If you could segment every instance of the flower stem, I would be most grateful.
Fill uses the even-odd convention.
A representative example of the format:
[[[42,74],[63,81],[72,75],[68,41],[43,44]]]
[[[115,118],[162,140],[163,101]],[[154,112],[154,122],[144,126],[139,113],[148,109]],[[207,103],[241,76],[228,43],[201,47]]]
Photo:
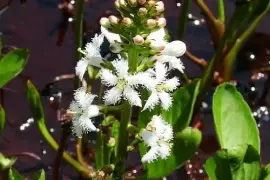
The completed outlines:
[[[132,114],[132,109],[129,103],[127,101],[123,104],[124,106],[122,107],[124,107],[121,113],[120,131],[119,134],[118,141],[119,143],[117,147],[117,151],[115,167],[114,178],[117,179],[123,179],[124,174],[125,170],[125,166],[127,157],[128,136],[128,126],[130,122]]]
[[[186,27],[188,18],[188,13],[191,2],[191,0],[185,0],[183,3],[182,8],[180,14],[179,23],[178,28],[177,39],[181,40],[183,39]]]
[[[224,1],[222,0],[218,0],[218,18],[220,21],[224,23],[225,21],[225,16]]]

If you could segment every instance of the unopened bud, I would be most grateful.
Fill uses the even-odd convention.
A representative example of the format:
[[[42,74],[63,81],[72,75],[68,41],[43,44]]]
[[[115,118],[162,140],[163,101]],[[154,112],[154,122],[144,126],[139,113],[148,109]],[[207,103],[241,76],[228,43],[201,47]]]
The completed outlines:
[[[159,52],[163,50],[164,50],[166,43],[162,41],[151,41],[150,47],[154,50]]]
[[[119,0],[120,6],[123,8],[127,7],[127,4],[125,0]]]
[[[110,48],[111,52],[116,53],[118,53],[122,51],[123,49],[122,45],[119,43],[114,43],[110,45]]]
[[[116,142],[115,138],[111,137],[110,138],[107,144],[109,147],[114,147],[116,143]]]
[[[149,19],[146,21],[146,25],[148,28],[152,28],[156,27],[157,23],[158,22],[154,19]]]
[[[105,28],[109,28],[111,26],[110,23],[109,19],[105,17],[102,17],[99,22],[101,23],[99,24]]]
[[[156,3],[156,1],[155,0],[151,0],[147,2],[148,6],[150,7],[154,7]]]
[[[138,35],[136,35],[133,39],[133,40],[136,45],[140,45],[144,44],[144,38],[142,36]]]
[[[163,12],[165,8],[164,7],[164,3],[161,1],[157,2],[156,1],[155,8],[156,12],[159,13]]]
[[[164,18],[159,18],[157,21],[157,26],[161,28],[165,27],[166,25],[166,19]]]
[[[129,5],[132,7],[136,7],[138,5],[137,0],[128,0]]]
[[[114,4],[117,9],[120,9],[120,4],[119,0],[115,0],[115,3]]]
[[[118,24],[119,20],[116,16],[111,15],[110,17],[109,15],[109,20],[112,25],[114,25]]]
[[[122,24],[128,27],[130,27],[132,24],[133,23],[131,19],[129,18],[123,18],[122,20]]]
[[[140,8],[138,11],[138,15],[141,16],[146,16],[148,12],[149,11],[145,8]]]
[[[144,5],[146,2],[146,0],[137,0],[137,1],[140,5]]]

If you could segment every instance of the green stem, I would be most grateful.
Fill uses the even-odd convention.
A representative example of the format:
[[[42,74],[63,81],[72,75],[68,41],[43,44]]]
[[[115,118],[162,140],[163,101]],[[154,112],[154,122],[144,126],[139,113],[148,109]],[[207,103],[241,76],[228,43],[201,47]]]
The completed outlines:
[[[222,0],[218,0],[218,18],[221,22],[225,23],[225,16],[224,1]]]
[[[184,0],[182,4],[182,8],[180,12],[180,15],[178,28],[177,39],[182,40],[184,37],[185,32],[187,23],[188,17],[189,8],[191,3],[191,0]]]
[[[135,45],[132,45],[129,50],[128,53],[128,57],[129,71],[130,73],[134,73],[135,72],[137,68],[137,64],[138,52]]]
[[[76,3],[76,19],[75,23],[76,29],[76,41],[75,54],[76,62],[80,60],[82,55],[78,50],[80,48],[82,48],[83,32],[83,12],[84,0],[77,0]],[[78,77],[75,77],[75,82],[74,86],[76,90],[80,85],[81,84],[80,81]]]
[[[41,133],[44,138],[52,148],[56,151],[58,151],[59,147],[57,143],[54,139],[50,134],[47,129],[46,125],[44,124],[44,120],[40,120],[36,122]],[[80,173],[82,173],[84,176],[89,177],[91,173],[89,169],[87,169],[82,166],[68,154],[65,152],[63,152],[63,159],[68,163],[75,169]]]
[[[89,165],[88,164],[84,159],[82,152],[83,142],[83,138],[79,138],[77,141],[76,148],[76,152],[77,158],[79,162],[84,168],[88,168]]]
[[[128,102],[124,102],[124,108],[121,113],[120,131],[119,134],[118,141],[119,143],[117,147],[117,151],[115,168],[114,177],[116,179],[123,179],[123,177],[125,170],[125,166],[127,157],[128,135],[128,131],[127,129],[131,119],[132,113],[132,109],[129,103]]]
[[[257,17],[249,27],[248,29],[244,31],[241,35],[236,41],[233,47],[232,47],[230,51],[227,55],[225,59],[225,67],[223,77],[224,81],[228,81],[231,79],[233,68],[234,63],[236,59],[236,57],[239,52],[244,44],[247,40],[252,34],[255,30],[258,25],[262,19],[268,12],[270,8],[270,3],[264,12],[263,12],[258,16]]]

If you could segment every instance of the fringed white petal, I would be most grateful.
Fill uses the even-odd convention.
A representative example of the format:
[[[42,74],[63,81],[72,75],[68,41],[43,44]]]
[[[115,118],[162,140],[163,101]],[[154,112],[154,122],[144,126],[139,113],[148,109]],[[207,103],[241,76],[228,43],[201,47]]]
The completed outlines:
[[[171,150],[171,146],[170,148],[169,144],[165,143],[160,143],[158,150],[159,157],[161,157],[161,159],[167,159],[168,157],[169,155],[170,157]]]
[[[104,96],[103,98],[105,102],[106,105],[114,104],[118,103],[121,99],[122,94],[122,90],[117,87],[114,87],[106,91]]]
[[[82,87],[78,89],[77,89],[74,94],[74,98],[78,103],[82,109],[84,109],[88,107],[88,106],[92,104],[93,101],[96,96],[97,95],[89,94],[91,93],[86,93],[86,88]]]
[[[165,48],[161,53],[164,55],[166,55],[178,57],[183,55],[186,51],[186,46],[184,42],[180,41],[175,41],[171,42],[167,44],[166,44]]]
[[[165,29],[163,28],[160,29],[149,34],[149,37],[148,35],[147,40],[163,41],[164,41],[164,39],[166,35]]]
[[[101,29],[102,35],[103,33],[106,38],[111,44],[117,42],[122,42],[121,39],[120,35],[118,34],[117,34],[110,32],[105,28],[101,26]]]
[[[168,110],[172,104],[172,98],[169,93],[163,92],[159,92],[158,95],[161,102],[161,104],[164,110]]]
[[[87,114],[88,118],[96,117],[96,116],[100,115],[100,107],[96,105],[90,105],[88,108]]]
[[[165,80],[167,75],[167,71],[168,71],[165,65],[159,62],[156,62],[155,67],[156,76],[156,80],[159,82],[161,82]]]
[[[155,106],[156,105],[159,103],[159,98],[156,92],[152,92],[150,96],[146,102],[142,111],[146,110],[147,109],[152,110]]]
[[[182,62],[179,58],[174,57],[173,56],[169,62],[169,69],[176,69],[180,71],[182,73],[184,73],[184,70],[185,68]]]
[[[109,86],[114,86],[116,85],[118,80],[117,76],[114,75],[110,70],[106,69],[101,69],[100,74],[101,81],[104,85]]]
[[[112,64],[116,70],[117,72],[118,77],[123,78],[128,75],[128,71],[129,67],[128,65],[128,61],[127,61],[123,59],[116,59],[118,60],[114,60],[112,63]]]
[[[154,132],[146,131],[148,130],[143,130],[140,135],[141,135],[141,136],[143,140],[147,145],[148,146],[152,146],[156,144],[157,144],[158,138],[158,137]]]
[[[77,64],[75,68],[75,72],[76,74],[80,79],[81,80],[82,80],[85,73],[87,69],[88,65],[88,61],[84,59],[80,60]]]
[[[81,115],[78,121],[79,124],[81,128],[82,127],[83,132],[87,132],[98,131],[97,129],[94,125],[91,119],[89,117],[88,119],[87,113],[82,115]]]
[[[179,80],[177,77],[174,77],[170,79],[165,81],[164,84],[168,90],[170,92],[174,90],[180,85]]]
[[[128,80],[128,85],[138,87],[136,86],[141,85],[150,90],[151,90],[155,88],[155,84],[153,83],[154,79],[152,77],[151,79],[151,75],[150,73],[140,72],[134,75],[130,76],[126,79]]]
[[[148,162],[146,163],[150,163],[152,162],[158,158],[159,151],[159,147],[157,146],[152,146],[154,147],[150,147],[152,148],[144,155],[143,156],[141,160],[141,161],[145,163]]]
[[[99,47],[101,46],[104,41],[104,34],[95,34],[94,38],[92,38],[92,42],[94,46]]]
[[[133,89],[129,86],[127,86],[124,90],[123,94],[124,94],[125,99],[127,99],[130,103],[132,105],[140,107],[142,106],[142,104],[139,93]]]
[[[91,57],[91,59],[89,59],[88,63],[89,61],[89,65],[90,65],[101,68],[101,64],[104,63],[103,58],[100,56],[94,56],[96,57]]]
[[[83,130],[81,126],[80,125],[78,120],[74,121],[72,121],[72,131],[73,135],[77,136],[77,137],[81,138],[83,134]]]

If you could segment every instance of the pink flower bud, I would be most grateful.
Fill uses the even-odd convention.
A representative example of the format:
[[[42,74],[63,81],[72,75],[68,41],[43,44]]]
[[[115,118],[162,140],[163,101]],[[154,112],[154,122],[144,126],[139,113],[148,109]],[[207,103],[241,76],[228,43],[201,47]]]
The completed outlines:
[[[131,19],[129,18],[123,18],[121,23],[128,27],[130,27],[132,24],[133,23]]]
[[[144,5],[146,2],[146,0],[137,0],[140,5]]]
[[[136,45],[140,45],[144,44],[144,38],[142,36],[138,35],[136,35],[133,39],[133,40]]]
[[[140,8],[138,11],[138,15],[141,16],[146,16],[148,12],[149,11],[145,8]]]
[[[121,8],[120,7],[120,3],[119,0],[115,0],[115,3],[114,4],[117,9]]]
[[[148,28],[152,28],[156,27],[157,23],[158,22],[154,19],[149,19],[146,21],[146,25]]]
[[[106,27],[104,28],[109,28],[111,26],[110,23],[109,19],[105,17],[102,17],[99,22],[101,26]]]
[[[124,8],[127,7],[127,4],[125,0],[119,0],[120,6]]]
[[[164,3],[161,1],[157,2],[156,1],[155,8],[156,12],[159,13],[163,12],[165,8],[164,7]]]
[[[110,17],[109,15],[109,20],[112,25],[114,25],[118,24],[119,20],[116,16],[111,15]]]
[[[129,5],[132,7],[136,7],[138,5],[137,0],[128,0]]]
[[[151,7],[153,7],[156,3],[156,1],[152,0],[148,1],[147,4]]]
[[[163,18],[159,18],[157,21],[157,26],[161,28],[165,27],[166,25],[166,19],[162,17]]]

